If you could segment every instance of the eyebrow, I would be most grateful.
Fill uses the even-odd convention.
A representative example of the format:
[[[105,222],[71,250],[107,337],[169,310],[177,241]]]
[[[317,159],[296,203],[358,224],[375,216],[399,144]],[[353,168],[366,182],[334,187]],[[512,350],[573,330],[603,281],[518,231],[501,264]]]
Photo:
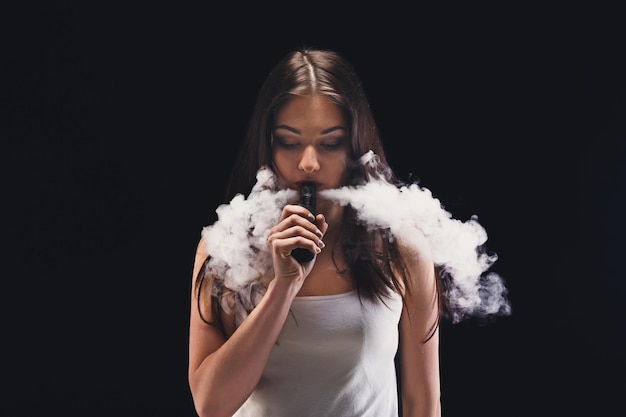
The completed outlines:
[[[341,130],[346,131],[345,127],[340,125],[336,125],[323,130],[321,133],[323,135],[330,133],[337,130]],[[279,125],[274,127],[276,128],[274,129],[284,129],[297,134],[301,134],[301,131],[288,125]]]

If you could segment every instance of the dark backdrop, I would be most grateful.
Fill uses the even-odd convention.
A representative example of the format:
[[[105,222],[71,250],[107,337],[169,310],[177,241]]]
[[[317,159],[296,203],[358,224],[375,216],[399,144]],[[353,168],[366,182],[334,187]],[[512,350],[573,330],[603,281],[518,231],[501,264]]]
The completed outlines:
[[[201,228],[211,222],[260,83],[273,64],[286,52],[302,44],[329,47],[347,54],[364,81],[392,163],[403,178],[420,179],[456,218],[466,220],[475,213],[490,236],[486,246],[500,256],[492,269],[504,277],[513,306],[512,316],[442,325],[441,363],[444,416],[611,415],[623,408],[625,328],[624,242],[625,176],[624,29],[618,10],[598,6],[511,6],[444,5],[435,9],[370,6],[281,8],[222,7],[189,2],[104,3],[66,1],[3,7],[0,98],[4,209],[2,291],[2,416],[62,415],[67,416],[194,416],[186,378],[188,300],[193,256]]]

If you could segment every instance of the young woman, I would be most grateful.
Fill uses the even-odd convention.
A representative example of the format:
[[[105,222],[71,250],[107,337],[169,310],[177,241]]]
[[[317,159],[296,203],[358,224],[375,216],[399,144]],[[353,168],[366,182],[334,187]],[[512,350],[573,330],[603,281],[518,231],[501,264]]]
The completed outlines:
[[[301,417],[310,416],[355,417],[440,416],[439,327],[441,299],[438,277],[428,242],[418,228],[407,229],[399,236],[386,227],[373,227],[358,220],[358,209],[324,197],[324,191],[366,184],[370,178],[383,176],[391,184],[399,183],[387,163],[384,152],[362,85],[350,63],[332,50],[301,49],[288,54],[269,74],[261,88],[251,118],[245,142],[228,184],[227,202],[239,194],[248,196],[258,180],[257,173],[266,166],[276,178],[276,190],[292,190],[295,197],[305,182],[314,184],[316,192],[316,216],[292,199],[276,215],[276,222],[265,231],[269,263],[245,288],[229,286],[222,269],[211,267],[210,243],[204,234],[198,245],[192,283],[189,337],[189,384],[197,413],[201,416]],[[315,254],[311,261],[298,262],[291,254],[301,248]],[[375,154],[377,165],[363,163],[363,156]]]

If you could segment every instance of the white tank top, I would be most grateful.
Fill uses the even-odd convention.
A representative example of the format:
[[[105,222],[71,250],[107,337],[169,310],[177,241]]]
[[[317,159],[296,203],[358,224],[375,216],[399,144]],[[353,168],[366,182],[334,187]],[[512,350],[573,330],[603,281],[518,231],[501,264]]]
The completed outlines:
[[[396,417],[398,413],[398,399],[394,358],[398,345],[398,326],[402,308],[402,299],[395,293],[385,299],[386,306],[379,300],[360,299],[356,290],[347,293],[327,296],[314,296],[298,297],[293,301],[291,312],[285,323],[259,383],[255,390],[234,416],[243,417]]]

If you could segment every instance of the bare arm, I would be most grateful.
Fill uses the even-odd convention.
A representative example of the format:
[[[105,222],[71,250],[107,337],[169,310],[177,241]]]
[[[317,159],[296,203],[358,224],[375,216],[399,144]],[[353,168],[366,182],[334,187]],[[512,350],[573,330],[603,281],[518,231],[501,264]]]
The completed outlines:
[[[198,246],[192,281],[192,286],[189,337],[189,358],[188,379],[196,411],[202,417],[230,416],[242,405],[258,384],[273,348],[288,314],[292,301],[300,289],[305,278],[313,267],[314,261],[300,266],[289,254],[296,247],[314,248],[319,238],[315,235],[317,227],[300,215],[293,215],[294,212],[303,211],[302,207],[288,206],[283,212],[280,223],[270,230],[269,244],[272,250],[275,276],[260,302],[229,338],[224,337],[219,329],[204,322],[197,308],[197,295],[195,289],[195,278],[207,256],[202,240]],[[203,315],[212,323],[211,309],[203,308]],[[325,231],[327,226],[320,215],[321,228]],[[299,225],[315,231],[305,232]]]
[[[191,308],[189,343],[189,382],[196,409],[200,416],[230,416],[241,406],[254,389],[259,380],[288,313],[291,301],[297,292],[297,287],[284,284],[273,280],[261,302],[226,341],[218,329],[207,324],[202,321],[196,308]],[[195,294],[192,298],[192,306],[196,305]]]
[[[413,239],[411,248],[404,248],[412,284],[412,291],[411,296],[407,301],[400,320],[400,351],[402,398],[403,417],[441,417],[440,388],[439,349],[439,334],[438,329],[432,334],[433,324],[437,323],[439,314],[435,270],[427,243],[424,237],[420,235],[418,239]],[[431,339],[426,340],[432,333]]]

